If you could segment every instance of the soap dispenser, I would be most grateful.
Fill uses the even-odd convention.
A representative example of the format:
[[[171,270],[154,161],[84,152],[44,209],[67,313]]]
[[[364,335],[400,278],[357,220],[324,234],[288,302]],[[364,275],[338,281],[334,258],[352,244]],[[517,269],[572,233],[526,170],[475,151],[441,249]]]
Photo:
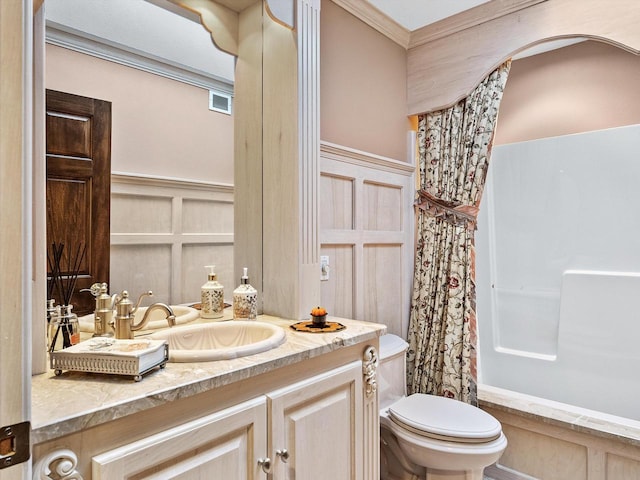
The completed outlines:
[[[243,274],[240,285],[233,291],[233,320],[255,320],[257,316],[257,290],[249,284],[248,270],[245,266],[243,270]]]
[[[200,317],[208,319],[220,318],[223,316],[224,306],[224,288],[222,284],[217,281],[217,277],[215,273],[215,265],[211,265],[204,267],[210,270],[208,275],[208,279],[201,289],[201,310]]]

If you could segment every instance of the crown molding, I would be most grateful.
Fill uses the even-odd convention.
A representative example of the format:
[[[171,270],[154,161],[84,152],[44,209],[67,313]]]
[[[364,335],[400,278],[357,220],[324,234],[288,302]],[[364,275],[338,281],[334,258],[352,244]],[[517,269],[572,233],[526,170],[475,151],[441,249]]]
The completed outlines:
[[[458,32],[524,9],[549,0],[494,0],[489,2],[482,4],[411,32],[408,44],[409,49],[422,45]]]
[[[233,96],[234,86],[232,82],[203,72],[190,69],[182,65],[175,64],[167,60],[152,56],[133,49],[126,49],[121,46],[109,43],[96,38],[86,36],[64,29],[52,22],[47,22],[46,26],[45,41],[50,44],[136,69],[208,90],[214,90]]]
[[[368,2],[361,0],[332,0],[333,2],[396,43],[406,49],[408,48],[410,39],[410,31],[392,19]]]

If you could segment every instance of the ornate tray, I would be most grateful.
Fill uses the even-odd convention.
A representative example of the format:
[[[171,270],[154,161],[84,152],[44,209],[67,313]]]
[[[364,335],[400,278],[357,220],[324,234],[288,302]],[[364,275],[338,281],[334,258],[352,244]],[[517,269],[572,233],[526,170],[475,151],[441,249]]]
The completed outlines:
[[[335,332],[340,331],[346,329],[346,326],[337,322],[326,322],[322,327],[315,325],[312,320],[299,322],[291,325],[289,327],[298,332],[319,333],[324,333]]]
[[[50,353],[50,366],[56,376],[61,375],[63,370],[123,375],[132,376],[135,381],[140,381],[143,375],[158,366],[164,368],[168,359],[168,346],[165,340],[136,339],[132,340],[120,340],[103,337],[97,337],[79,343],[71,347]]]

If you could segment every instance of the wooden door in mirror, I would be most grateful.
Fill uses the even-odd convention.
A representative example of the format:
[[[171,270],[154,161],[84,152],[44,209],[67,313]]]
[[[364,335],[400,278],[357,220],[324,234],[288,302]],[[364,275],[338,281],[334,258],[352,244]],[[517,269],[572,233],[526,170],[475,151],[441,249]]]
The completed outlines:
[[[74,308],[74,312],[80,315],[93,312],[95,303],[93,295],[79,290],[89,288],[94,282],[109,282],[110,240],[111,119],[111,102],[50,90],[46,90],[46,162],[47,166],[46,191],[47,221],[48,298],[55,298],[57,304],[64,304],[66,296]],[[52,282],[53,273],[58,271],[61,281],[57,285]]]

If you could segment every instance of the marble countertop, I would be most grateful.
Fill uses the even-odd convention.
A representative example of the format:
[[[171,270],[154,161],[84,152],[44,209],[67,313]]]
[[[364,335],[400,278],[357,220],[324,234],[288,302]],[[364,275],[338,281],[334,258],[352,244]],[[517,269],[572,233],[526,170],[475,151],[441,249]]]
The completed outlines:
[[[386,327],[380,324],[330,317],[327,321],[337,321],[345,325],[346,329],[333,333],[299,333],[288,327],[296,321],[267,316],[259,316],[257,320],[279,325],[285,330],[287,338],[284,344],[266,352],[230,360],[194,363],[168,363],[164,369],[158,369],[148,373],[140,382],[135,382],[129,377],[68,371],[57,377],[52,370],[32,377],[32,442],[36,444],[107,422],[166,403],[200,393],[343,348],[373,339],[385,333]]]

